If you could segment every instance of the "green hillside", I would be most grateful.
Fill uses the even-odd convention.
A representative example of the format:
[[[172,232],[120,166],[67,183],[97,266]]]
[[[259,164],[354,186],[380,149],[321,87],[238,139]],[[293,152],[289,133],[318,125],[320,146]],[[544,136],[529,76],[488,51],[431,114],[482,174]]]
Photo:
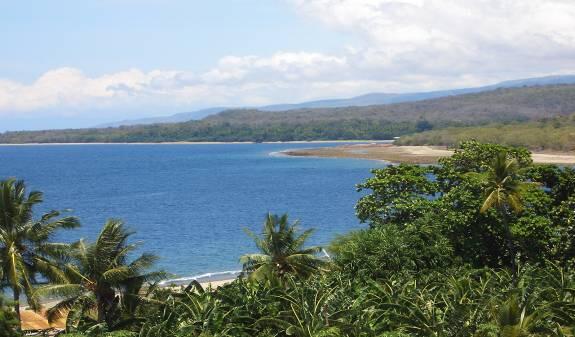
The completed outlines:
[[[169,124],[160,124],[110,128],[7,132],[0,135],[0,143],[110,142],[227,141],[256,141],[332,140],[351,139],[388,139],[431,129],[484,125],[497,122],[503,123],[538,120],[544,118],[569,115],[575,112],[575,85],[553,85],[505,89],[500,89],[488,92],[448,97],[424,101],[387,105],[360,107],[305,109],[282,112],[273,112],[244,109],[240,110],[229,110],[197,121]]]
[[[253,110],[230,110],[205,118],[204,121],[219,122],[261,124],[278,123],[292,123],[312,121],[334,121],[355,119],[401,121],[413,122],[421,118],[441,124],[452,123],[472,124],[499,121],[510,121],[539,119],[575,113],[575,85],[552,85],[506,89],[500,89],[487,92],[454,96],[415,102],[361,107],[303,109],[285,112],[272,112]]]
[[[558,117],[551,119],[543,119],[539,121],[518,123],[502,124],[491,124],[486,126],[474,127],[448,128],[438,130],[434,130],[403,137],[396,143],[402,145],[436,145],[455,146],[461,141],[473,139],[483,142],[497,143],[514,146],[521,146],[538,151],[575,151],[575,115],[567,117]]]

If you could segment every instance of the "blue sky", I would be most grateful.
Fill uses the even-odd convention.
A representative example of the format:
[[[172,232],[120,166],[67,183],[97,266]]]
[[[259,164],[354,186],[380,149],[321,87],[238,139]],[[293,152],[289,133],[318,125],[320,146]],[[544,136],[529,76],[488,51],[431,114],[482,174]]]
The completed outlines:
[[[207,1],[145,0],[19,1],[0,1],[0,130],[37,129],[63,127],[86,127],[110,121],[170,114],[213,106],[250,106],[352,96],[372,92],[408,92],[473,86],[526,77],[575,73],[575,2],[564,0],[488,0],[480,1],[458,0],[213,0]]]
[[[172,69],[198,71],[209,69],[219,58],[229,55],[268,55],[280,50],[311,50],[325,52],[339,51],[345,42],[345,35],[332,31],[315,21],[296,15],[295,9],[286,2],[270,0],[217,0],[201,1],[119,0],[77,1],[67,0],[41,1],[20,0],[0,2],[0,40],[3,46],[0,56],[0,76],[17,80],[32,81],[47,70],[62,67],[73,67],[81,69],[89,76],[135,68],[147,71],[158,69]]]

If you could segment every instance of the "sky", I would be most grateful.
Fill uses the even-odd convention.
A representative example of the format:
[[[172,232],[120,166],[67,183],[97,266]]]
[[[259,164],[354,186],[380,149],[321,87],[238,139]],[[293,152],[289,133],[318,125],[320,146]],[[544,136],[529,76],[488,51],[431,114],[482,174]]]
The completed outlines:
[[[11,130],[84,127],[121,120],[165,115],[217,106],[253,106],[333,98],[345,98],[372,92],[408,92],[479,86],[506,80],[552,75],[575,74],[575,0],[170,0],[17,0],[0,0],[0,131]]]

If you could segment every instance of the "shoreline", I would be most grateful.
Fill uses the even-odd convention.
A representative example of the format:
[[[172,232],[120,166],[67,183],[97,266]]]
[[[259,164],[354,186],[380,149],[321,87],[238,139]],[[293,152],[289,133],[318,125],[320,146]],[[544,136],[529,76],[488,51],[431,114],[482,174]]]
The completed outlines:
[[[182,280],[174,279],[176,280],[165,280],[159,283],[159,288],[166,289],[166,288],[175,289],[180,289],[180,287],[187,287],[192,281],[196,280],[201,285],[204,290],[210,289],[214,290],[220,287],[231,283],[238,279],[239,275],[235,275],[237,276],[210,279],[206,277],[208,279],[204,280],[191,278],[186,278],[185,282]],[[53,298],[44,298],[39,301],[44,309],[49,309],[61,301],[56,298],[52,297]],[[31,310],[27,305],[22,307],[22,310]]]
[[[436,164],[441,157],[448,157],[453,154],[453,150],[440,146],[399,146],[388,143],[372,144],[360,144],[342,145],[331,147],[299,149],[294,149],[279,151],[283,156],[309,157],[332,158],[342,158],[372,160],[381,161],[389,163],[430,164]],[[575,165],[575,152],[532,152],[532,158],[535,164]]]
[[[54,307],[60,300],[52,298],[50,299],[44,299],[40,301],[42,307],[42,311],[36,312],[26,306],[21,307],[20,312],[22,319],[22,326],[29,330],[47,330],[52,329],[63,330],[66,326],[66,319],[61,318],[52,323],[49,323],[45,314],[47,309]],[[204,290],[215,290],[220,287],[228,284],[236,280],[237,277],[223,279],[199,282]],[[183,284],[179,285],[173,284],[166,284],[160,287],[163,288],[170,288],[174,290],[181,289],[180,287],[184,287],[189,284]]]
[[[0,147],[5,146],[5,147],[14,146],[64,146],[68,145],[70,146],[93,145],[216,145],[249,144],[313,144],[336,143],[389,143],[393,140],[316,140],[312,141],[280,141],[258,142],[251,141],[225,142],[190,142],[186,141],[180,142],[101,142],[79,143],[17,143],[13,144],[5,143],[0,143]]]

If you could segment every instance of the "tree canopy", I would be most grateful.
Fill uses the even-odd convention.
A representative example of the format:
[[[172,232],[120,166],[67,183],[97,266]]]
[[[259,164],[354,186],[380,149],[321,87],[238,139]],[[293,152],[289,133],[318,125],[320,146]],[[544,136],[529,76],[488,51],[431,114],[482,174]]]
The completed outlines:
[[[135,247],[127,241],[130,234],[119,221],[107,222],[96,242],[88,244],[81,241],[71,246],[58,265],[66,272],[68,284],[48,284],[45,289],[72,289],[71,296],[55,308],[84,308],[68,314],[69,321],[82,320],[82,324],[69,324],[67,336],[213,337],[217,336],[264,337],[372,336],[419,337],[575,336],[575,169],[550,165],[536,166],[525,149],[469,141],[461,144],[452,157],[443,159],[438,166],[394,165],[374,170],[372,176],[356,187],[363,193],[356,205],[357,216],[367,226],[337,238],[328,246],[330,261],[317,260],[318,248],[307,248],[304,243],[312,231],[299,231],[296,223],[290,224],[287,216],[267,215],[261,234],[251,234],[260,252],[242,257],[247,277],[240,277],[218,288],[204,287],[196,281],[181,287],[161,287],[144,283],[161,275],[148,269],[154,259],[150,256],[129,254]]]

